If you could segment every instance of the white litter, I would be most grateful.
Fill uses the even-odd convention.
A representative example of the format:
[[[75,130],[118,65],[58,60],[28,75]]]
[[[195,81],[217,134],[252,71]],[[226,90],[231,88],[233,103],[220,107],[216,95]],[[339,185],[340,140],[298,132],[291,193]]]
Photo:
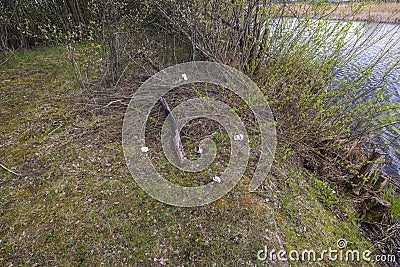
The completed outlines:
[[[237,134],[239,135],[235,135],[234,138],[235,141],[240,141],[244,139],[244,136],[241,134]]]
[[[203,149],[200,147],[198,147],[196,151],[196,153],[201,154],[203,153]]]
[[[182,77],[185,82],[186,80],[187,82],[188,78],[186,74],[182,74]]]
[[[214,178],[213,176],[213,181],[219,183],[221,183],[221,178],[217,176],[215,176]]]
[[[149,151],[149,148],[147,147],[141,147],[141,151],[145,153]]]

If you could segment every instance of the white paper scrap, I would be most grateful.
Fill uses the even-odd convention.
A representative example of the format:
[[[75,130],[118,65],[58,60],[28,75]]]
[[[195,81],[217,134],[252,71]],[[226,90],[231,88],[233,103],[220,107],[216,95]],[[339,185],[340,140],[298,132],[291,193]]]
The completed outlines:
[[[213,176],[213,181],[219,183],[221,183],[221,178],[217,176],[215,176],[214,178]]]
[[[234,140],[236,141],[240,141],[244,139],[244,138],[243,134],[238,134],[234,136]]]

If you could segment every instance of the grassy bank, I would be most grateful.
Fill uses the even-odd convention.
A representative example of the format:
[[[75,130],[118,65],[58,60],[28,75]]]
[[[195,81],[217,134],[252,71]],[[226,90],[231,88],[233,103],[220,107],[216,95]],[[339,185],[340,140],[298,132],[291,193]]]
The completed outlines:
[[[349,249],[373,249],[372,244],[360,237],[358,230],[358,216],[352,206],[352,201],[332,184],[332,194],[326,195],[326,187],[293,160],[288,152],[279,147],[273,168],[262,188],[256,194],[247,191],[250,178],[244,177],[232,192],[212,204],[194,208],[179,208],[166,205],[151,198],[133,180],[125,164],[121,144],[122,121],[128,99],[140,84],[137,79],[102,92],[80,91],[74,79],[68,53],[60,46],[16,53],[0,66],[0,130],[1,134],[0,163],[9,170],[0,167],[0,266],[30,265],[35,266],[51,265],[70,266],[161,266],[189,266],[231,266],[236,263],[240,265],[277,266],[287,266],[286,262],[262,262],[257,259],[257,252],[265,247],[278,250],[282,246],[287,250],[313,249],[319,251],[336,248],[337,239],[346,238]],[[324,266],[355,266],[352,262],[329,261],[326,257],[320,264]],[[80,63],[87,59],[87,48],[83,46],[74,52],[77,59]],[[294,266],[303,266],[312,263],[290,262]],[[374,266],[374,262],[362,262],[363,266]],[[125,99],[110,105],[106,104],[117,99]]]

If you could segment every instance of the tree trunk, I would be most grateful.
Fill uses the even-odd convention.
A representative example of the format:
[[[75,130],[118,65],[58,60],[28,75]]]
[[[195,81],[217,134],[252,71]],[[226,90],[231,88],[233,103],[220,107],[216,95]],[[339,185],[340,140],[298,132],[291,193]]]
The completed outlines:
[[[366,199],[363,203],[363,213],[364,219],[371,221],[381,222],[387,218],[388,218],[392,206],[390,202],[381,198],[374,196],[373,197]]]
[[[373,177],[375,177],[379,171],[378,170],[379,165],[385,157],[385,154],[379,151],[374,151],[367,161],[360,169],[359,173],[355,176],[353,178],[351,182],[353,186],[352,190],[354,194],[359,195],[360,195],[360,193],[361,189],[367,187],[372,181]]]

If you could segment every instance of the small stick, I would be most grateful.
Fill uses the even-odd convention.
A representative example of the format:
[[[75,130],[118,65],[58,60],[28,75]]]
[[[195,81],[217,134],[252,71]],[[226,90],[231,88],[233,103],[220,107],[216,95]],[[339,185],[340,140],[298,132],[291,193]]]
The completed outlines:
[[[278,242],[281,249],[281,250],[286,252],[286,251],[282,243],[279,235],[279,231],[277,227],[276,221],[274,219],[274,224],[276,237]]]
[[[277,226],[276,221],[277,220],[273,219],[274,220],[274,224],[276,237],[280,247],[281,251],[284,251],[286,255],[288,255],[287,252],[284,247],[280,238],[279,231]],[[290,267],[290,264],[286,263],[282,263],[285,265],[283,266],[288,266]]]
[[[47,135],[50,135],[63,126],[61,123],[60,125],[48,133]]]
[[[7,171],[15,175],[20,176],[21,176],[21,175],[9,169],[0,163],[0,166],[6,170]]]

